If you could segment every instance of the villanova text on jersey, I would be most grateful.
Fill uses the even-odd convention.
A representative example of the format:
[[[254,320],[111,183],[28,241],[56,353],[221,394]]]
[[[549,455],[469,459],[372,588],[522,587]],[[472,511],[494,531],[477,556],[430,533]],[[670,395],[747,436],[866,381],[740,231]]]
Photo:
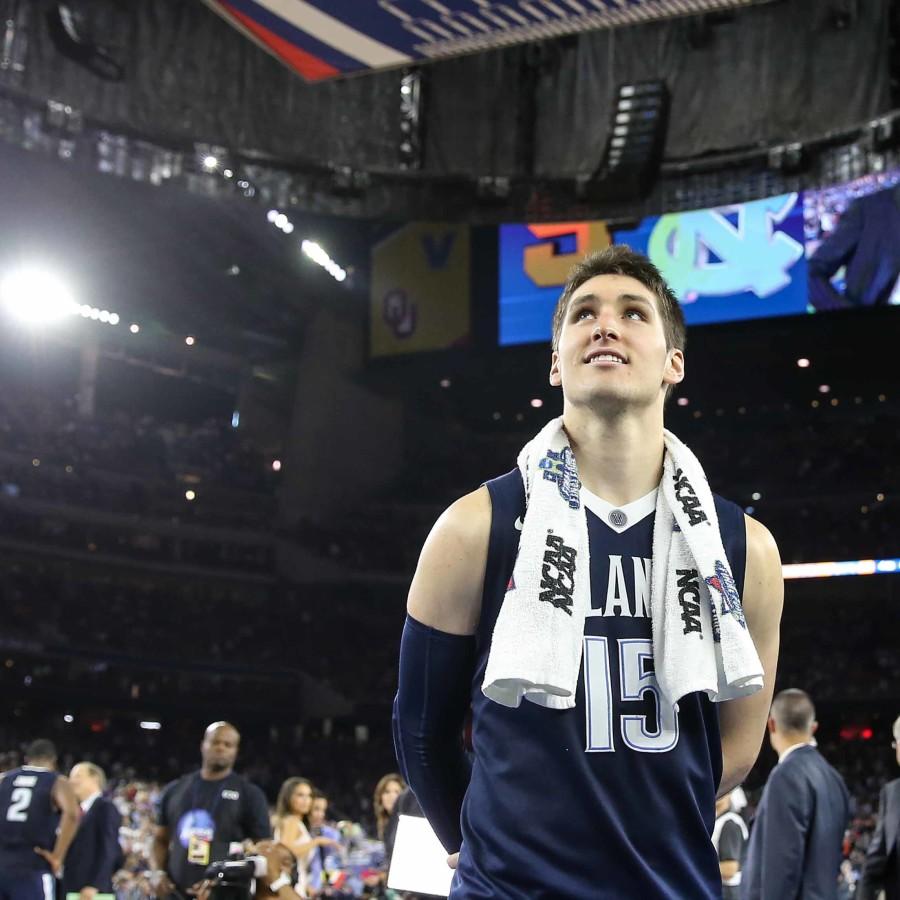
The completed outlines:
[[[477,630],[478,662],[472,686],[474,764],[462,814],[463,844],[450,898],[545,898],[583,900],[710,900],[722,897],[718,860],[711,842],[716,791],[721,775],[722,761],[717,709],[703,694],[688,694],[676,707],[662,702],[654,675],[650,612],[651,564],[655,493],[617,510],[584,490],[590,549],[591,609],[585,623],[582,667],[573,710],[548,709],[524,700],[516,710],[488,701],[481,690],[493,629],[514,566],[520,534],[515,521],[525,513],[524,489],[518,469],[488,483],[492,504],[492,525],[480,623]],[[742,509],[716,496],[722,538],[739,590],[744,586],[745,529]],[[689,572],[684,575],[680,601],[686,629],[694,624],[699,594]]]

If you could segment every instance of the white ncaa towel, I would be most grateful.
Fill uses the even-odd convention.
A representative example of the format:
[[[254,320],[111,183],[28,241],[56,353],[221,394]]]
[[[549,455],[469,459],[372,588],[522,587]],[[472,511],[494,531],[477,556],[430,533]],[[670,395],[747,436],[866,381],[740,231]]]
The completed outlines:
[[[524,698],[543,706],[561,709],[573,707],[582,654],[585,617],[590,607],[590,569],[586,514],[580,498],[581,486],[573,453],[560,417],[549,422],[519,453],[518,464],[525,485],[526,509],[514,571],[496,621],[482,690],[490,700],[516,708]],[[745,621],[740,599],[722,543],[715,506],[703,469],[693,453],[669,431],[665,431],[664,469],[654,522],[650,604],[656,678],[663,693],[673,705],[688,693],[703,690],[715,703],[751,694],[763,687],[763,669]]]

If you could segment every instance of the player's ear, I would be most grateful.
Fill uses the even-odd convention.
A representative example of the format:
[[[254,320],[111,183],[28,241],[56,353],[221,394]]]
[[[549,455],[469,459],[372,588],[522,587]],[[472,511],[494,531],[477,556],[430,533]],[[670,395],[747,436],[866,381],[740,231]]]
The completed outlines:
[[[812,725],[811,726],[811,734],[815,734],[818,728],[819,724],[817,721],[813,721]]]
[[[684,379],[685,375],[685,359],[683,351],[674,347],[667,355],[667,363],[663,377],[663,383],[667,385],[673,385],[681,383]]]
[[[767,721],[767,729],[769,733],[774,733],[776,729],[776,724],[774,718],[770,716]]]
[[[549,373],[549,382],[551,386],[557,387],[561,387],[561,375],[559,365],[559,354],[555,349],[551,356],[551,365]]]

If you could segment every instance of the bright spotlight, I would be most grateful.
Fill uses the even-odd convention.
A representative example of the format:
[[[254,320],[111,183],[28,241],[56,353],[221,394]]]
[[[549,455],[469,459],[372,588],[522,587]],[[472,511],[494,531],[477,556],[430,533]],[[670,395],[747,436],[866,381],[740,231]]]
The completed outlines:
[[[282,231],[283,230],[285,234],[290,234],[294,231],[294,226],[291,222],[287,222],[283,227]]]
[[[193,346],[195,343],[195,339],[194,337],[189,335],[185,339],[185,344],[188,346]]]
[[[230,168],[225,168],[223,172],[224,177],[228,178],[232,178],[233,176],[233,172]]]
[[[185,491],[185,499],[190,502],[194,501],[196,498],[196,494],[193,490],[189,489]]]
[[[272,463],[272,467],[273,471],[278,472],[282,469],[282,464],[280,460],[276,459]]]
[[[109,314],[109,325],[116,325],[119,323],[120,319],[119,315],[113,312]]]
[[[203,160],[203,167],[208,171],[212,171],[216,169],[218,165],[218,159],[213,155],[206,155]]]
[[[279,215],[278,210],[272,209],[267,212],[267,222],[274,224]]]
[[[159,721],[139,721],[139,727],[144,730],[153,731],[157,731],[161,729],[162,725]]]
[[[533,398],[530,402],[531,407],[536,408],[541,408],[543,405],[543,400],[540,398]]]
[[[810,365],[810,360],[807,358],[799,358],[797,361],[797,366],[801,368],[808,368]]]
[[[129,327],[130,332],[133,334],[137,334],[140,330],[140,326],[136,323],[132,323]]]
[[[105,310],[101,310],[99,314],[99,320],[104,323],[108,323],[110,320],[110,315],[109,311]]]
[[[68,315],[78,313],[80,309],[63,283],[51,273],[32,268],[25,268],[8,273],[0,283],[0,300],[9,313],[24,323],[35,325],[49,324],[60,320]]]
[[[279,228],[284,228],[288,221],[287,215],[283,213],[279,213],[274,220],[274,224]]]
[[[70,714],[65,714],[63,718],[65,723],[70,724],[74,722],[74,717]]]

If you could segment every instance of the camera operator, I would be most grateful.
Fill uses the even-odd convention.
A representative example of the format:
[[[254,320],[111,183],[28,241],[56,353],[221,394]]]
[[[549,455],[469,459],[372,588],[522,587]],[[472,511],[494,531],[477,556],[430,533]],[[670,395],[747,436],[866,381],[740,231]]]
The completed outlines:
[[[298,879],[298,863],[296,857],[285,845],[269,840],[264,840],[255,845],[251,851],[255,856],[262,857],[265,861],[265,873],[256,879],[256,889],[253,900],[304,900],[304,897],[296,892],[294,885]],[[213,880],[207,879],[193,887],[197,900],[216,900],[216,885]]]
[[[239,732],[228,722],[215,722],[207,728],[201,745],[202,765],[200,771],[186,775],[166,787],[159,800],[153,854],[156,870],[153,875],[157,897],[163,897],[177,891],[184,895],[191,886],[201,880],[208,865],[213,861],[225,859],[246,840],[257,841],[271,837],[267,803],[261,789],[233,771],[240,740]]]

